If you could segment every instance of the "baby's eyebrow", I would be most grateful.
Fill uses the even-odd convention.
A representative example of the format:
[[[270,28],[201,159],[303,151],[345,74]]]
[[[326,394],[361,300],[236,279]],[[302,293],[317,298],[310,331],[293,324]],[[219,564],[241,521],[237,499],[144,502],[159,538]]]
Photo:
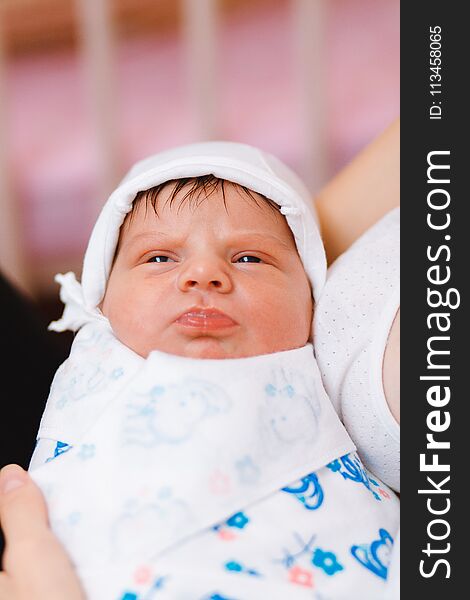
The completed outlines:
[[[240,231],[224,239],[226,243],[235,245],[241,243],[259,242],[270,241],[275,243],[290,251],[295,250],[295,242],[290,243],[277,236],[266,232],[246,231]],[[142,241],[155,243],[159,238],[176,244],[180,244],[185,240],[186,236],[180,238],[164,231],[153,230],[150,232],[144,232],[136,233],[124,241],[123,246],[132,246]]]
[[[254,240],[258,240],[262,242],[268,240],[266,239],[273,241],[282,246],[286,249],[291,250],[295,249],[295,244],[289,244],[288,242],[273,234],[250,231],[243,232],[239,232],[233,236],[233,240],[231,239],[228,241],[235,241]]]
[[[128,237],[123,244],[123,246],[132,245],[141,241],[154,241],[159,238],[168,239],[166,238],[172,237],[168,233],[161,231],[152,230],[151,232],[142,232],[134,234]]]

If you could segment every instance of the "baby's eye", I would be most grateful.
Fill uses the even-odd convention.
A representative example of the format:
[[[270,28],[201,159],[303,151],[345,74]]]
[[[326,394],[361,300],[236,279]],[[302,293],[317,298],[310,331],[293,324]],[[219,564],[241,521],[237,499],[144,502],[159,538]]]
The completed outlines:
[[[257,263],[261,262],[261,259],[258,257],[250,255],[246,255],[241,257],[237,260],[237,262],[248,263]]]
[[[157,255],[150,258],[149,258],[147,262],[151,262],[162,263],[168,262],[170,261],[175,262],[173,259],[167,256],[163,255]]]

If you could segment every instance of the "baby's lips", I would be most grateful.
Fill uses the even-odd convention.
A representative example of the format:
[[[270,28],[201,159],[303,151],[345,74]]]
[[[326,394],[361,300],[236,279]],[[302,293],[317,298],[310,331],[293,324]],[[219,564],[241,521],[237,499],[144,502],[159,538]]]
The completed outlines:
[[[179,316],[175,322],[186,327],[208,330],[220,329],[234,326],[238,324],[230,317],[224,313],[216,309],[191,309]]]

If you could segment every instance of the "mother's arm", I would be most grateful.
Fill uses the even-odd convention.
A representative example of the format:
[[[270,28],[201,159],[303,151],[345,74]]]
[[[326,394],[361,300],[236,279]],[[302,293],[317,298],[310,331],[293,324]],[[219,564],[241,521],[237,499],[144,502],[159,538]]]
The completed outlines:
[[[327,256],[329,265],[370,227],[389,211],[400,204],[400,122],[399,117],[377,138],[373,141],[322,189],[315,200]],[[388,405],[396,421],[400,423],[400,309],[397,314],[390,331],[383,360],[383,386]]]
[[[400,122],[399,117],[377,138],[364,149],[321,190],[315,200],[329,265],[370,227],[391,209],[399,205],[400,179],[400,156],[399,152],[400,138]]]

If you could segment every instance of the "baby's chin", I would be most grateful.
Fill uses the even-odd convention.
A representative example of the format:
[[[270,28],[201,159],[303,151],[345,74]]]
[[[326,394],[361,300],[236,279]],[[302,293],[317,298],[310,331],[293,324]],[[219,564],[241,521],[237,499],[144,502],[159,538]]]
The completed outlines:
[[[249,354],[240,352],[240,349],[235,348],[225,343],[220,339],[208,336],[201,336],[201,337],[190,339],[180,350],[175,353],[185,357],[205,359],[239,358],[243,356],[248,356]]]
[[[190,358],[205,359],[218,359],[241,358],[255,355],[255,351],[242,347],[234,342],[212,336],[200,336],[188,339],[176,344],[166,345],[151,349],[158,350],[166,353]],[[145,358],[150,353],[149,351],[138,353]]]
[[[228,359],[245,358],[290,350],[300,347],[300,345],[285,346],[280,344],[274,347],[269,346],[263,347],[255,347],[252,345],[228,344],[219,339],[208,337],[200,337],[193,339],[182,347],[171,351],[165,351],[168,353],[191,358],[202,359]]]
[[[167,354],[192,358],[211,359],[238,358],[254,355],[254,352],[247,351],[243,352],[235,343],[231,344],[211,336],[201,336],[182,341],[153,344],[148,342],[143,344],[121,342],[128,346],[132,350],[143,358],[148,358],[149,354],[154,351],[158,351]]]

